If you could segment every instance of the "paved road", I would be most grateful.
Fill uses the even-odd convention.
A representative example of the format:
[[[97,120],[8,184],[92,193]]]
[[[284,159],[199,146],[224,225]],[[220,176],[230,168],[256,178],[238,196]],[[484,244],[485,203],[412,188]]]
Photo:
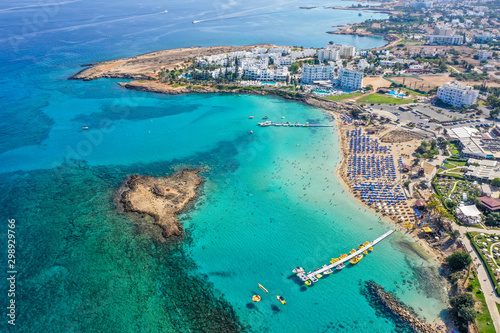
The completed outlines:
[[[478,277],[482,290],[484,294],[488,309],[490,313],[496,332],[500,332],[500,315],[497,308],[496,303],[500,303],[500,297],[496,296],[493,285],[486,270],[479,257],[479,255],[474,249],[470,241],[464,234],[468,231],[475,231],[474,227],[469,229],[469,228],[461,226],[456,226],[460,231],[462,235],[460,239],[465,246],[467,250],[472,256],[474,258],[478,258],[473,261],[475,266],[478,273]],[[500,235],[500,230],[477,230],[482,233],[489,234]]]

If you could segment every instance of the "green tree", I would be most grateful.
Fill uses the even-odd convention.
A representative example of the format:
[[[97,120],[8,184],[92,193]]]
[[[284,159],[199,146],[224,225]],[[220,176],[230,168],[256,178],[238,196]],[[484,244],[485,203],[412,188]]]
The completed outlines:
[[[466,308],[458,309],[457,314],[460,317],[465,321],[470,322],[474,321],[476,317],[476,310],[472,307],[468,307]]]
[[[450,211],[454,212],[457,206],[457,203],[453,201],[445,201],[444,203],[447,209],[448,208]]]
[[[293,62],[290,67],[289,70],[289,71],[293,73],[297,73],[300,67],[299,63],[295,62]]]
[[[495,178],[491,181],[491,185],[496,187],[500,187],[500,178]]]
[[[475,301],[471,293],[465,293],[452,297],[450,300],[450,304],[453,308],[457,309],[462,308],[471,307],[473,308],[475,304]]]
[[[489,112],[490,117],[494,118],[498,118],[498,117],[500,114],[500,107],[499,109],[498,107],[494,109]]]
[[[460,235],[460,231],[459,230],[455,230],[450,233],[450,237],[453,239],[457,239]]]
[[[450,303],[452,307],[452,310],[457,317],[461,321],[467,322],[472,321],[476,318],[476,312],[474,308],[475,304],[475,301],[471,293],[465,293],[456,296],[450,299]]]
[[[489,226],[497,226],[500,222],[500,213],[491,213],[486,217],[485,224]]]
[[[463,269],[469,265],[472,261],[471,257],[468,253],[463,251],[459,251],[454,253],[446,258],[446,260],[448,264],[452,269],[459,270]]]

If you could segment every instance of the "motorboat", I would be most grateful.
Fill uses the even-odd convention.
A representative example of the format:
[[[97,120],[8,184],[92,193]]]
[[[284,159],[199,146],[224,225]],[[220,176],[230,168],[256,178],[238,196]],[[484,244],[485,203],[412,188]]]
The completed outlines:
[[[276,296],[279,301],[284,305],[286,304],[286,303],[285,299],[281,296],[278,295]]]
[[[82,130],[87,130],[90,128],[87,126],[82,126]]]
[[[304,271],[305,270],[301,267],[298,267],[294,269],[293,272],[294,273],[303,273]]]
[[[354,265],[358,263],[363,257],[363,255],[361,254],[359,255],[354,258],[350,260],[350,263]]]
[[[305,285],[307,286],[311,286],[312,285],[312,281],[311,280],[307,280],[306,282],[305,280]]]
[[[344,267],[345,269],[345,265],[343,263],[339,265],[336,267],[336,270],[340,270],[339,271],[343,269]]]

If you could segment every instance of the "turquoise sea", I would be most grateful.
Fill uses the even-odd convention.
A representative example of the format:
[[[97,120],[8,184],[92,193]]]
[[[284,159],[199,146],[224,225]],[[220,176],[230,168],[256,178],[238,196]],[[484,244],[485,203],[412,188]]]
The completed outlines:
[[[340,158],[336,128],[258,128],[255,123],[261,118],[326,124],[332,122],[325,113],[315,108],[272,97],[237,95],[201,95],[167,96],[121,89],[113,79],[85,82],[65,80],[87,63],[177,47],[269,43],[320,47],[332,40],[365,48],[384,46],[383,39],[325,34],[334,26],[385,16],[381,14],[331,10],[322,6],[351,5],[344,1],[306,3],[302,1],[244,2],[239,0],[199,1],[124,1],[114,3],[91,0],[42,2],[7,1],[0,4],[0,102],[0,217],[16,220],[16,326],[8,325],[4,315],[0,327],[1,332],[298,332],[405,332],[371,306],[360,292],[362,282],[371,279],[392,291],[429,321],[440,318],[446,306],[446,289],[435,262],[426,258],[410,239],[398,232],[382,243],[359,264],[335,273],[310,288],[299,286],[291,274],[296,265],[312,270],[365,241],[372,240],[393,227],[349,198],[333,172]],[[183,243],[156,244],[135,225],[132,219],[118,213],[112,197],[122,181],[130,174],[167,175],[182,167],[203,167],[205,181],[198,200],[180,217],[187,235]],[[2,251],[0,280],[6,281],[7,250]],[[2,284],[1,308],[7,309],[7,284]],[[251,298],[256,292],[263,297],[260,303],[252,303]],[[283,295],[288,303],[282,307],[274,295]],[[7,239],[7,226],[0,230],[3,245]],[[256,284],[261,283],[271,292],[265,295]],[[298,9],[302,6],[318,6],[310,10]]]

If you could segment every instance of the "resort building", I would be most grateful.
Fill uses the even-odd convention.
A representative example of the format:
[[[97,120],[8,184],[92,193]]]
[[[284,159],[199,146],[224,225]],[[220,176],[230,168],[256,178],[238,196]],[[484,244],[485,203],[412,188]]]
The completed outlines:
[[[467,86],[456,81],[452,81],[444,84],[443,87],[439,87],[437,93],[437,97],[444,102],[451,105],[459,107],[463,105],[471,105],[475,103],[477,99],[479,93],[476,89],[475,91],[471,86]]]
[[[360,60],[357,65],[357,70],[362,72],[363,70],[364,72],[365,68],[370,68],[374,65],[370,65],[365,59],[360,59]]]
[[[318,58],[321,60],[331,60],[348,59],[352,58],[356,56],[356,49],[354,46],[335,44],[329,44],[323,49],[318,51]]]
[[[484,160],[485,159],[489,159],[500,160],[500,139],[494,137],[495,129],[491,133],[482,133],[477,129],[469,127],[461,127],[457,128],[449,128],[446,136],[449,141],[457,140],[462,150],[461,156],[465,158],[472,158],[469,162],[465,175],[466,177],[486,180],[490,180],[496,178],[500,178],[500,166],[496,164],[496,161]]]
[[[338,78],[338,84],[342,89],[351,90],[357,90],[362,88],[363,86],[363,78],[364,74],[365,73],[356,71],[343,68],[342,67],[339,71]]]
[[[314,81],[323,81],[334,80],[335,66],[315,65],[303,65],[302,69],[301,80],[301,84],[313,84]]]
[[[485,50],[478,50],[477,53],[478,59],[481,60],[491,59],[493,56],[493,52]]]
[[[492,212],[495,212],[500,210],[500,199],[492,198],[485,196],[478,198],[481,200],[481,204],[488,210]]]
[[[290,58],[293,60],[303,58],[313,57],[316,53],[316,50],[314,49],[305,49],[301,51],[292,51],[290,54]]]
[[[432,35],[430,36],[429,37],[429,44],[448,45],[462,45],[463,43],[463,36],[456,35],[448,36]]]
[[[433,6],[433,2],[427,1],[421,1],[423,2],[417,1],[413,1],[408,5],[413,8],[432,8]]]
[[[356,48],[353,46],[345,45],[341,45],[341,47],[339,51],[340,55],[340,57],[344,59],[353,58],[356,54]]]
[[[394,61],[384,60],[380,60],[380,65],[383,66],[389,66],[391,67],[395,65],[397,63]]]
[[[318,59],[322,61],[327,60],[336,60],[340,59],[340,54],[338,49],[329,49],[325,48],[318,51]]]
[[[458,207],[456,211],[456,215],[458,219],[462,222],[470,225],[477,224],[481,222],[481,213],[477,208],[475,205],[465,206],[461,205],[463,206]]]
[[[452,45],[463,45],[463,36],[456,35],[454,30],[446,26],[437,26],[434,30],[434,34],[429,36],[429,44]]]
[[[423,66],[421,65],[410,65],[407,70],[410,71],[423,71]]]
[[[489,32],[483,32],[482,35],[475,35],[474,37],[475,41],[480,42],[485,42],[490,41],[494,39],[498,38],[498,36]]]
[[[498,167],[498,162],[494,160],[485,160],[487,159],[482,160],[471,158],[469,158],[468,163],[467,170],[465,173],[465,177],[470,178],[487,181],[491,180],[500,176],[500,171]]]

